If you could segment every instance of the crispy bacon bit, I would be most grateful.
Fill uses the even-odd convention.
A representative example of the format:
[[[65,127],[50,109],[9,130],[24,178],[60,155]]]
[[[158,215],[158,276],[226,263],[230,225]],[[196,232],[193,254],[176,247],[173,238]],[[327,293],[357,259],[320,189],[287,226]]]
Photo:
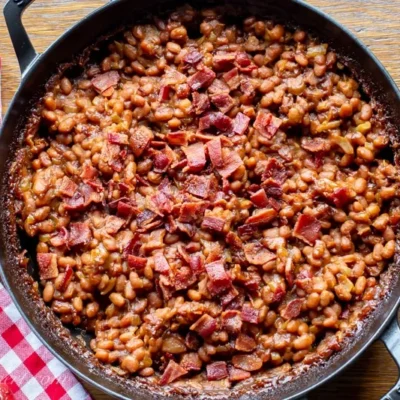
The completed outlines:
[[[256,324],[259,322],[259,311],[248,304],[244,304],[241,313],[241,317],[243,321],[251,323]]]
[[[232,248],[236,249],[240,249],[243,247],[243,243],[239,236],[236,233],[232,232],[228,232],[228,233],[226,236],[226,241]]]
[[[203,262],[201,256],[197,254],[193,254],[191,255],[190,256],[189,265],[192,271],[195,275],[197,275],[201,274],[205,270]]]
[[[154,171],[158,173],[162,173],[165,172],[172,161],[165,153],[161,152],[157,152],[154,156],[153,160],[154,170]]]
[[[226,362],[222,361],[217,361],[206,366],[207,374],[207,379],[210,381],[220,380],[226,378],[228,375],[227,367]]]
[[[263,182],[262,185],[264,188],[266,192],[268,197],[276,198],[277,199],[281,198],[283,193],[282,186],[280,183],[275,180],[271,178],[269,178]]]
[[[221,132],[228,133],[232,131],[233,127],[233,123],[232,119],[220,112],[210,112],[204,116],[199,119],[199,130],[202,131],[209,130],[210,128],[214,128]]]
[[[209,176],[204,176],[190,175],[187,180],[186,183],[186,191],[196,196],[203,198],[208,198],[210,194],[211,184],[211,177]]]
[[[184,147],[183,150],[187,158],[188,162],[188,166],[191,172],[197,172],[201,171],[204,167],[206,163],[206,159],[205,155],[204,146],[202,143],[197,142],[197,143],[191,145],[187,147]]]
[[[220,293],[225,290],[229,289],[232,284],[232,279],[225,270],[224,265],[222,261],[215,261],[205,265],[206,270],[210,281],[209,289],[211,289],[213,295]]]
[[[204,66],[194,74],[188,78],[187,82],[190,87],[193,91],[197,90],[201,88],[205,88],[211,85],[212,81],[214,80],[216,76],[215,72],[208,68]]]
[[[224,154],[223,159],[223,167],[219,168],[217,168],[218,173],[224,178],[228,178],[231,175],[242,165],[243,165],[243,161],[240,156],[236,151],[231,151],[226,154]]]
[[[154,136],[152,132],[148,127],[141,125],[137,126],[137,127],[130,130],[130,135],[129,144],[135,156],[139,157],[149,145],[150,141],[154,139]]]
[[[270,113],[263,111],[259,111],[257,115],[256,119],[254,123],[254,127],[261,135],[266,137],[267,139],[271,139],[275,135],[282,123],[282,120],[274,116]]]
[[[235,53],[221,52],[219,52],[213,56],[213,67],[217,69],[223,69],[230,65],[232,65],[235,60]]]
[[[246,224],[266,224],[275,219],[277,215],[278,215],[276,210],[272,208],[266,208],[259,210],[255,210],[253,214],[246,220]]]
[[[232,357],[232,362],[234,366],[235,367],[249,372],[256,371],[262,368],[262,361],[259,357],[254,354],[248,354],[244,355],[236,355]]]
[[[185,223],[190,223],[195,221],[202,217],[204,213],[208,203],[201,201],[199,202],[193,202],[183,203],[180,208],[180,210],[179,221]]]
[[[208,229],[213,230],[217,232],[222,232],[225,224],[225,220],[221,218],[217,217],[210,216],[206,216],[203,220],[201,227],[204,229]]]
[[[211,101],[222,113],[226,114],[233,107],[235,103],[232,97],[227,94],[216,94],[211,97]]]
[[[261,208],[267,207],[269,204],[268,198],[264,189],[261,189],[251,195],[250,199],[255,206]]]
[[[168,275],[170,270],[170,267],[168,262],[164,256],[163,254],[159,253],[154,256],[154,259],[155,271],[160,273],[163,274]]]
[[[105,73],[97,75],[91,80],[92,85],[96,91],[100,94],[104,92],[108,89],[118,84],[120,79],[119,73],[116,71],[110,71]]]
[[[85,200],[81,193],[77,192],[76,191],[72,198],[64,199],[65,207],[66,211],[80,211],[84,209],[85,207]]]
[[[151,223],[152,223],[157,216],[153,211],[146,209],[144,211],[138,214],[136,219],[138,226],[142,228]]]
[[[90,205],[92,203],[97,203],[101,202],[103,198],[101,194],[94,190],[92,186],[87,184],[82,184],[80,188],[82,194],[84,198],[84,206],[86,207]]]
[[[286,305],[286,306],[281,312],[281,316],[287,320],[291,320],[298,317],[299,313],[300,314],[303,301],[302,299],[295,299],[291,301]]]
[[[165,370],[161,378],[159,383],[161,386],[169,384],[174,381],[178,379],[182,376],[187,374],[187,370],[186,370],[179,365],[174,361],[170,360],[168,365]]]
[[[266,180],[270,178],[271,178],[275,181],[280,184],[283,184],[286,180],[288,176],[288,172],[285,168],[277,159],[273,158],[269,158],[265,166],[265,170],[262,175],[262,180]]]
[[[314,217],[305,214],[301,214],[298,219],[295,225],[293,232],[293,236],[302,240],[308,244],[312,246],[314,245],[320,234],[321,226],[320,222]]]
[[[117,211],[117,216],[121,218],[128,219],[134,214],[135,210],[133,206],[125,202],[121,201],[118,202]]]
[[[213,166],[216,168],[222,168],[223,166],[222,151],[221,141],[219,137],[209,141],[206,145],[208,152],[209,157]]]
[[[240,77],[238,73],[238,68],[235,67],[229,71],[223,74],[222,77],[227,84],[231,90],[237,89],[239,87],[240,83]]]
[[[272,302],[273,303],[280,303],[286,294],[286,291],[279,285],[278,285],[275,290],[273,295]]]
[[[66,176],[64,176],[61,182],[59,190],[60,193],[66,196],[71,197],[74,195],[78,187],[75,182],[74,182],[69,178]]]
[[[92,238],[92,234],[89,225],[86,223],[78,222],[76,223],[71,223],[69,227],[70,227],[70,230],[68,244],[70,247],[80,245],[86,245]]]
[[[242,80],[240,86],[241,91],[247,96],[250,97],[254,97],[255,95],[255,89],[253,85],[249,79],[244,79],[246,80]]]
[[[230,89],[228,85],[226,83],[219,79],[215,79],[211,85],[209,86],[207,90],[210,95],[225,93],[228,94],[230,93]]]
[[[162,85],[160,88],[159,96],[158,98],[160,102],[165,102],[169,100],[170,91],[170,87],[168,86]]]
[[[234,122],[233,123],[233,133],[239,135],[240,135],[244,134],[247,129],[249,125],[250,119],[249,117],[240,112],[236,115]]]
[[[96,169],[90,165],[86,163],[82,166],[82,171],[80,175],[80,177],[84,180],[90,180],[96,178],[98,173]]]
[[[244,380],[248,379],[251,375],[251,373],[238,368],[232,367],[230,367],[229,370],[229,379],[231,382],[235,382]]]
[[[194,108],[196,114],[199,115],[203,113],[209,109],[210,107],[210,103],[208,95],[204,93],[193,92],[192,95],[192,100],[193,98],[192,104]]]
[[[194,275],[189,267],[180,267],[176,272],[174,276],[174,285],[176,290],[181,290],[186,289],[194,283],[196,282],[196,276]]]
[[[58,271],[57,262],[57,256],[56,254],[48,253],[37,253],[37,260],[39,268],[40,279],[42,280],[53,279],[57,277],[59,273]]]
[[[200,61],[202,60],[203,56],[201,53],[196,50],[191,50],[190,52],[186,54],[183,58],[183,61],[188,64],[196,64]]]
[[[231,286],[231,288],[227,291],[224,292],[219,295],[220,296],[221,304],[224,308],[229,306],[233,304],[231,303],[239,296],[239,292],[235,287]],[[210,286],[212,292],[212,285],[209,285],[208,287],[210,291]]]
[[[236,54],[236,58],[235,60],[237,65],[240,67],[244,68],[250,66],[251,62],[251,60],[249,56],[246,52],[237,52]]]
[[[125,220],[124,220],[113,215],[109,215],[106,217],[104,229],[108,234],[112,235],[117,233],[122,227],[125,223]]]
[[[289,287],[292,287],[294,285],[294,281],[295,277],[294,272],[295,266],[292,257],[288,257],[285,266],[285,277]]]
[[[243,237],[246,236],[250,236],[254,234],[257,230],[258,229],[258,225],[256,224],[243,224],[238,227],[238,231],[239,235]]]
[[[348,188],[344,187],[335,189],[332,193],[331,193],[327,196],[330,201],[333,202],[336,207],[341,209],[342,208],[348,204],[351,200],[351,196],[350,196]]]
[[[201,337],[206,338],[210,336],[216,329],[217,328],[217,324],[216,320],[209,315],[208,314],[204,314],[192,325],[190,326],[190,330],[197,332]]]
[[[128,143],[128,137],[126,134],[116,133],[108,133],[107,138],[108,142],[114,144],[123,145],[127,145]]]
[[[72,267],[68,265],[65,269],[64,275],[59,289],[61,291],[59,292],[64,292],[67,288],[72,278],[73,272]]]
[[[260,242],[251,242],[247,243],[243,246],[246,259],[250,264],[257,265],[263,265],[271,261],[276,259],[276,255],[268,250],[262,246]]]
[[[65,227],[62,227],[50,240],[51,245],[55,247],[59,247],[64,246],[68,243],[69,233]]]
[[[167,133],[166,138],[168,142],[172,145],[185,146],[187,146],[188,142],[188,133],[185,131],[178,131],[176,132],[171,132]]]
[[[234,335],[240,332],[243,324],[239,311],[233,310],[227,310],[229,311],[224,311],[221,315],[222,324],[222,328],[228,332],[230,334]]]
[[[251,337],[243,333],[240,333],[235,342],[235,349],[239,351],[247,352],[251,352],[255,349],[257,344],[255,340]]]
[[[147,259],[145,258],[129,254],[127,257],[128,265],[131,269],[138,270],[140,270],[146,267],[147,261]]]
[[[311,139],[312,138],[302,138],[301,143],[301,147],[313,153],[324,152],[329,152],[331,147],[330,141],[328,139],[318,138],[319,137]]]
[[[202,362],[198,354],[199,353],[187,353],[185,354],[184,354],[180,363],[181,367],[188,371],[197,371],[201,370],[202,364]]]

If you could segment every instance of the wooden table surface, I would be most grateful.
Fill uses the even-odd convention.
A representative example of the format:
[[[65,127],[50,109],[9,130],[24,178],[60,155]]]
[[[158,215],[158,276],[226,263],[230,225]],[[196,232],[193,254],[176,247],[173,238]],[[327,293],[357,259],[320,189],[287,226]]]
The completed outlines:
[[[350,29],[374,52],[383,63],[400,87],[400,0],[309,0],[309,3],[319,7]],[[355,363],[342,374],[310,395],[310,400],[325,399],[377,400],[395,383],[398,373],[397,368],[382,344],[377,342]],[[41,52],[66,29],[93,10],[107,2],[103,0],[37,0],[24,15],[23,19],[28,32],[37,51]],[[17,61],[4,22],[3,15],[0,15],[0,53],[3,65],[2,89],[3,112],[5,112],[12,97],[19,83],[20,75]],[[104,400],[110,397],[85,384],[95,400]],[[0,6],[2,9],[7,0],[0,0]]]

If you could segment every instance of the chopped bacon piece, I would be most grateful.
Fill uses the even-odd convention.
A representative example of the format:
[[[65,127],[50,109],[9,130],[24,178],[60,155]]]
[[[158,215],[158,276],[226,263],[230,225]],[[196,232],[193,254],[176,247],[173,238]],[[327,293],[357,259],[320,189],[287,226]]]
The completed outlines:
[[[209,197],[211,188],[211,177],[209,176],[204,176],[190,175],[187,180],[186,183],[186,191],[194,195],[205,199]]]
[[[266,137],[267,139],[271,139],[275,135],[282,123],[282,120],[274,116],[270,113],[263,111],[259,111],[257,115],[256,119],[254,123],[254,127],[261,135]]]
[[[233,53],[223,52],[219,52],[213,56],[213,67],[217,69],[223,69],[229,66],[230,65],[232,65],[235,60],[236,56],[236,54],[232,52]]]
[[[210,107],[210,103],[208,95],[204,93],[193,92],[192,95],[192,100],[193,98],[192,104],[194,108],[196,114],[199,115],[203,113],[209,109]]]
[[[223,167],[221,139],[219,137],[212,140],[208,141],[206,145],[208,152],[208,154],[212,164],[215,168],[219,168]]]
[[[170,270],[170,267],[168,262],[163,254],[159,253],[157,253],[154,257],[154,259],[155,271],[160,273],[168,275]]]
[[[117,71],[113,70],[102,74],[96,75],[91,81],[92,85],[96,91],[100,94],[104,92],[108,89],[118,84],[120,77],[119,73]]]
[[[200,255],[196,254],[191,254],[193,255],[190,255],[189,265],[192,271],[195,275],[197,275],[201,274],[205,270],[204,266],[203,261]]]
[[[194,283],[196,282],[196,275],[193,274],[191,268],[183,266],[178,269],[175,274],[173,279],[174,285],[176,290],[181,290],[186,289]]]
[[[92,203],[99,203],[102,201],[103,197],[100,193],[94,190],[92,185],[86,184],[82,184],[80,189],[82,194],[84,197],[84,206],[86,207],[90,205]]]
[[[250,236],[254,234],[257,230],[258,229],[258,225],[256,224],[243,224],[238,227],[238,232],[240,236]]]
[[[224,308],[232,304],[233,300],[234,300],[238,297],[239,293],[237,289],[232,286],[229,290],[219,294],[220,298],[221,304]],[[209,291],[213,292],[213,286],[211,283],[208,287]]]
[[[302,138],[301,143],[301,147],[313,153],[322,152],[329,152],[331,147],[330,141],[328,139],[318,138],[319,137],[311,139],[312,138]]]
[[[238,73],[238,68],[235,67],[229,71],[223,74],[222,77],[227,84],[231,90],[237,89],[239,87],[240,83],[240,77]]]
[[[275,158],[269,158],[265,165],[265,170],[262,175],[262,180],[266,180],[269,178],[271,178],[280,184],[283,184],[286,180],[288,176],[288,172],[282,164]]]
[[[241,91],[247,96],[250,97],[254,97],[255,95],[255,89],[253,85],[249,79],[247,79],[241,81],[240,86]]]
[[[190,330],[192,330],[198,333],[201,337],[206,338],[210,336],[217,328],[217,324],[216,320],[209,315],[208,314],[204,314],[193,324],[190,326]]]
[[[108,142],[113,144],[126,145],[128,144],[128,137],[126,134],[116,133],[108,133],[107,138]]]
[[[243,333],[240,333],[237,338],[235,342],[235,349],[239,351],[247,352],[251,352],[252,351],[256,348],[257,344],[255,340],[251,337]]]
[[[213,295],[220,293],[225,290],[229,289],[232,284],[232,279],[225,270],[224,265],[222,261],[215,261],[205,265],[206,270],[210,281],[209,289],[211,289]]]
[[[229,334],[233,334],[234,335],[240,332],[243,324],[239,311],[233,310],[227,310],[229,311],[224,311],[221,315],[222,324],[222,328],[228,332]]]
[[[251,373],[238,368],[232,367],[230,367],[229,370],[229,379],[231,382],[235,382],[245,380],[251,377]]]
[[[71,197],[74,195],[78,187],[76,183],[66,176],[64,176],[61,182],[59,190],[60,193],[66,196]]]
[[[190,64],[196,64],[200,61],[202,60],[203,56],[201,53],[196,50],[192,50],[184,56],[183,59],[184,62]]]
[[[84,209],[85,207],[85,200],[82,194],[76,191],[72,198],[64,199],[65,207],[66,211],[80,211]]]
[[[263,265],[271,261],[276,259],[276,255],[265,248],[258,242],[251,242],[247,243],[243,246],[246,259],[250,264],[257,265]]]
[[[172,161],[165,153],[161,152],[157,152],[154,156],[153,160],[154,170],[154,171],[158,173],[162,173],[165,172]]]
[[[260,358],[254,354],[247,354],[243,355],[236,355],[232,357],[232,363],[235,367],[249,372],[256,371],[262,368],[262,366],[263,362],[262,362],[261,358]]]
[[[272,300],[273,303],[280,303],[286,294],[286,292],[279,284],[274,292],[274,294]]]
[[[166,66],[165,71],[164,69],[165,73],[163,76],[161,84],[165,86],[175,85],[185,83],[187,79],[185,75],[176,70],[176,69],[169,66]]]
[[[82,165],[82,171],[80,175],[80,176],[83,180],[87,180],[94,179],[97,175],[98,174],[97,169],[96,169],[92,166],[86,163]]]
[[[118,202],[117,211],[117,216],[121,218],[128,219],[134,214],[135,210],[135,208],[131,205],[125,202],[121,201]]]
[[[226,114],[233,107],[235,103],[232,97],[227,94],[216,94],[211,97],[211,101],[222,113]]]
[[[202,131],[209,130],[210,128],[214,128],[224,133],[230,133],[233,128],[233,123],[232,119],[220,112],[211,112],[200,118],[199,123],[199,130]]]
[[[230,89],[228,85],[226,83],[219,79],[215,79],[211,85],[209,86],[207,90],[209,94],[213,95],[214,94],[219,94],[224,93],[228,94],[230,93]]]
[[[149,145],[150,141],[154,139],[154,136],[152,132],[148,127],[141,125],[137,126],[137,127],[130,130],[130,135],[129,144],[135,156],[139,157]]]
[[[122,227],[125,223],[125,220],[124,220],[113,215],[108,215],[105,220],[105,224],[104,228],[107,233],[111,235],[116,234]]]
[[[217,168],[218,173],[224,178],[227,178],[235,172],[239,167],[243,165],[243,161],[240,156],[236,151],[230,151],[229,153],[224,155],[223,160],[223,167],[219,168]]]
[[[236,64],[240,67],[247,67],[251,64],[251,60],[249,56],[246,52],[237,52],[236,55]]]
[[[203,219],[201,227],[204,229],[208,229],[213,230],[217,232],[222,232],[225,224],[225,220],[222,218],[210,216],[207,216]]]
[[[179,221],[185,223],[190,223],[195,221],[203,216],[206,208],[207,208],[207,202],[201,201],[199,202],[190,202],[184,203],[180,206],[180,210]]]
[[[222,361],[218,361],[207,365],[206,367],[207,375],[207,379],[210,381],[220,380],[226,378],[228,375],[227,366],[226,362]]]
[[[72,268],[69,264],[65,269],[64,275],[59,289],[60,292],[64,292],[67,288],[72,278],[73,272]]]
[[[161,386],[169,384],[174,381],[178,379],[182,376],[187,374],[187,371],[174,361],[170,360],[168,365],[165,370],[159,382]]]
[[[184,148],[183,149],[188,161],[188,166],[191,172],[198,172],[202,170],[206,164],[206,160],[204,146],[202,143],[198,142],[196,143]]]
[[[78,222],[76,223],[71,223],[70,226],[70,230],[68,244],[70,247],[75,246],[83,244],[86,245],[92,238],[92,234],[89,225],[86,223]]]
[[[147,261],[147,259],[146,258],[128,254],[127,258],[128,264],[128,265],[131,269],[140,270],[146,267]]]
[[[247,224],[266,224],[275,219],[278,214],[276,210],[272,208],[265,208],[263,209],[254,211],[253,215],[247,218],[246,223]]]
[[[295,225],[293,232],[293,236],[302,240],[308,244],[313,246],[318,238],[319,238],[321,229],[321,225],[319,221],[315,217],[304,214],[301,214],[298,219]]]
[[[301,311],[301,308],[303,303],[303,299],[297,299],[291,300],[281,312],[281,316],[287,320],[291,320],[295,318],[297,318]]]
[[[334,203],[337,208],[342,208],[348,204],[351,200],[351,195],[350,197],[349,191],[347,187],[341,187],[343,188],[338,188],[328,195],[327,198]]]
[[[251,323],[256,324],[259,322],[259,311],[248,304],[244,304],[241,313],[241,317],[243,321]]]
[[[235,233],[231,231],[226,235],[226,241],[232,248],[236,249],[240,249],[243,247],[243,243],[239,236]]]
[[[279,199],[282,196],[283,192],[282,185],[278,182],[272,178],[269,178],[263,182],[262,185],[267,194],[267,196]]]
[[[289,287],[292,287],[294,284],[295,275],[294,272],[295,266],[292,257],[288,257],[285,266],[285,277]]]
[[[185,344],[190,350],[194,350],[196,351],[199,349],[200,345],[200,339],[197,334],[191,331],[190,331],[186,334],[185,339]]]
[[[136,220],[139,227],[143,227],[152,223],[157,216],[153,211],[146,209],[144,211],[138,214]]]
[[[199,353],[188,353],[184,354],[180,363],[181,367],[188,371],[200,371],[202,366],[202,362],[198,354]]]
[[[210,85],[214,79],[215,79],[216,75],[214,71],[204,66],[194,74],[188,78],[187,82],[190,87],[193,91],[210,86]]]
[[[185,131],[177,131],[175,132],[171,132],[167,133],[166,138],[168,142],[172,145],[174,145],[187,146],[188,142],[188,133]]]
[[[57,262],[57,256],[56,254],[48,253],[37,253],[37,260],[39,268],[40,279],[42,280],[53,279],[57,277],[59,273],[58,271]]]
[[[261,208],[267,207],[269,204],[268,198],[264,189],[261,189],[251,195],[250,199],[255,206]]]
[[[236,116],[233,123],[233,133],[236,134],[240,135],[244,134],[247,129],[249,125],[250,119],[249,117],[240,112],[236,115]]]
[[[57,233],[57,234],[50,239],[50,241],[51,245],[55,247],[59,247],[67,245],[69,236],[69,233],[65,227],[62,227]]]
[[[177,222],[176,223],[177,229],[182,232],[185,233],[191,238],[195,235],[196,231],[196,229],[194,225],[185,223]]]
[[[169,100],[170,91],[170,87],[169,86],[161,85],[158,100],[161,102],[165,102]]]

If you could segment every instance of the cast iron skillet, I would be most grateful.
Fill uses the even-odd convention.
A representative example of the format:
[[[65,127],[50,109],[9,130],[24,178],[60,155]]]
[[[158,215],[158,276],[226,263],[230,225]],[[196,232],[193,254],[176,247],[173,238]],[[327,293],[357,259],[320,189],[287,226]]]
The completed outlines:
[[[108,369],[98,364],[90,353],[75,337],[79,332],[73,331],[71,335],[44,305],[40,297],[32,288],[32,279],[27,270],[19,266],[18,257],[20,246],[11,207],[6,206],[9,192],[9,163],[14,158],[16,146],[20,143],[26,116],[37,98],[43,91],[43,85],[56,70],[58,64],[69,61],[97,40],[102,35],[126,24],[131,24],[150,13],[154,15],[183,4],[184,0],[121,0],[110,3],[91,14],[65,33],[42,54],[38,55],[33,48],[21,21],[22,12],[34,0],[9,0],[4,9],[5,18],[19,62],[22,74],[21,84],[11,103],[0,134],[0,173],[1,179],[0,194],[2,209],[0,216],[0,276],[26,321],[47,347],[79,377],[111,395],[124,399],[149,399],[183,398],[178,392],[150,385],[142,378],[127,380],[110,374]],[[217,390],[202,392],[205,399],[229,398],[252,399],[299,399],[341,371],[353,361],[378,337],[384,342],[396,362],[400,367],[400,330],[396,316],[400,300],[400,258],[398,253],[393,264],[382,278],[386,283],[387,293],[368,319],[361,324],[354,337],[350,337],[344,349],[324,363],[305,370],[298,369],[281,379],[277,378],[274,384],[263,384],[262,380],[248,383],[244,382],[231,391]],[[243,9],[243,13],[270,16],[285,23],[291,22],[313,32],[329,42],[338,53],[346,56],[345,62],[364,84],[364,89],[378,101],[386,112],[392,127],[400,127],[400,92],[384,68],[371,52],[354,36],[328,16],[299,0],[185,0],[195,6],[202,7],[207,5],[224,4]],[[400,400],[400,380],[383,399]],[[396,153],[398,132],[392,128],[393,149]]]

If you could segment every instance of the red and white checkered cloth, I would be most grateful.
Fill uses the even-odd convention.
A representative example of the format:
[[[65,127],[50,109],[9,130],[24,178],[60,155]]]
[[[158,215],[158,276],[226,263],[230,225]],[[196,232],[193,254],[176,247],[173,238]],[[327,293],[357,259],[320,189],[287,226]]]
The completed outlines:
[[[2,400],[1,392],[8,389],[13,395],[14,400],[91,400],[90,396],[70,371],[49,352],[30,329],[21,316],[1,282],[0,284],[0,396]]]

